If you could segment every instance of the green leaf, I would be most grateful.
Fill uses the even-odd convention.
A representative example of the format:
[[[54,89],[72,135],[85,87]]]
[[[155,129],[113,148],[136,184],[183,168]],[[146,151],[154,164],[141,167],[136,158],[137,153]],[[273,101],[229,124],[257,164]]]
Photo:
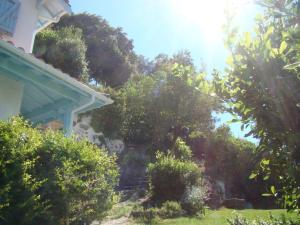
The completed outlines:
[[[284,41],[283,41],[280,46],[279,51],[280,55],[281,54],[285,51],[287,47],[287,43]]]
[[[284,69],[294,69],[300,66],[300,62],[298,62],[284,66]]]
[[[276,191],[274,186],[271,186],[271,192],[274,196],[276,192]]]
[[[262,195],[262,196],[267,197],[269,197],[273,195],[269,193],[265,193],[263,194]]]
[[[264,165],[269,165],[270,164],[270,160],[264,159],[260,162]]]
[[[253,179],[257,177],[258,174],[254,173],[250,173],[252,174],[249,176],[249,179]]]
[[[274,32],[274,27],[272,26],[270,26],[267,31],[264,35],[264,39],[268,39],[270,35]]]

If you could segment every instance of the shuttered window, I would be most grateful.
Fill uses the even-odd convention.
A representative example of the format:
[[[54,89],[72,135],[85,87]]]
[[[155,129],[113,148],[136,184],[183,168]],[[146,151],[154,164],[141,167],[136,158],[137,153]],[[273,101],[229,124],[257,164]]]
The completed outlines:
[[[20,2],[17,0],[0,0],[0,30],[3,32],[5,32],[11,35],[13,35],[15,28],[17,20],[19,10],[20,6]]]

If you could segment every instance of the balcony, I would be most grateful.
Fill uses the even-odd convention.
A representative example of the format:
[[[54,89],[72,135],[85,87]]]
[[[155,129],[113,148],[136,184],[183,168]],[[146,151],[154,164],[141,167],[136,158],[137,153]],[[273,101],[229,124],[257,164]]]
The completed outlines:
[[[37,0],[38,20],[37,27],[37,31],[39,31],[43,29],[49,25],[49,24],[58,22],[63,15],[67,14],[71,14],[71,8],[68,0]]]
[[[16,25],[18,14],[20,6],[20,2],[17,0],[0,0],[0,32],[3,32],[11,36],[13,35]]]

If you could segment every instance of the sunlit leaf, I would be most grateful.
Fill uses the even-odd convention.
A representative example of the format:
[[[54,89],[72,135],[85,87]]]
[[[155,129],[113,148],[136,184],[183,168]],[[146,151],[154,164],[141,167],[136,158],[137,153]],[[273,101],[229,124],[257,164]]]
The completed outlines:
[[[285,51],[287,47],[287,43],[284,41],[283,41],[280,46],[279,51],[280,55],[281,54]]]
[[[270,164],[270,160],[267,160],[265,159],[260,162],[264,165],[269,165]]]
[[[274,27],[272,26],[270,26],[267,31],[264,35],[264,39],[268,39],[270,35],[274,32]]]
[[[250,174],[249,179],[253,179],[257,177],[259,175],[255,173],[251,173],[251,176]]]
[[[276,192],[276,191],[274,186],[271,186],[271,192],[274,196]]]
[[[294,69],[300,66],[300,62],[298,62],[284,66],[284,69]]]
[[[263,194],[262,195],[262,196],[267,197],[271,197],[273,195],[269,193],[265,193]]]

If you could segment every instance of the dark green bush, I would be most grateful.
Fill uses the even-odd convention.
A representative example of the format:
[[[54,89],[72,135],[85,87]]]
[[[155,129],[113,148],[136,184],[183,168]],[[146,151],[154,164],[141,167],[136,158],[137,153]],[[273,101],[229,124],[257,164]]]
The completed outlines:
[[[59,31],[55,30],[49,28],[44,30],[37,35],[34,48],[34,52],[37,56],[42,58],[46,62],[54,66],[54,67],[59,68],[64,72],[77,79],[84,81],[88,81],[89,77],[88,64],[86,57],[86,52],[87,48],[83,39],[82,30],[71,26],[69,27],[60,29]]]
[[[175,218],[183,215],[183,211],[181,206],[180,203],[179,203],[175,201],[167,201],[163,203],[161,209],[160,207],[159,216],[162,218]]]
[[[176,201],[180,201],[186,187],[196,185],[202,177],[198,165],[191,161],[184,161],[177,159],[171,154],[167,154],[157,153],[156,162],[149,164],[148,169],[152,194],[153,199],[157,201],[163,202],[169,200]]]
[[[50,132],[42,133],[36,129],[32,128],[25,122],[18,118],[14,118],[7,122],[0,121],[0,191],[1,195],[0,202],[0,224],[7,225],[35,225],[39,224],[48,225],[75,225],[88,224],[95,219],[101,219],[105,211],[111,207],[114,197],[114,193],[113,189],[117,182],[118,173],[114,157],[110,157],[103,151],[84,141],[78,141],[73,138],[66,138],[63,134]]]

